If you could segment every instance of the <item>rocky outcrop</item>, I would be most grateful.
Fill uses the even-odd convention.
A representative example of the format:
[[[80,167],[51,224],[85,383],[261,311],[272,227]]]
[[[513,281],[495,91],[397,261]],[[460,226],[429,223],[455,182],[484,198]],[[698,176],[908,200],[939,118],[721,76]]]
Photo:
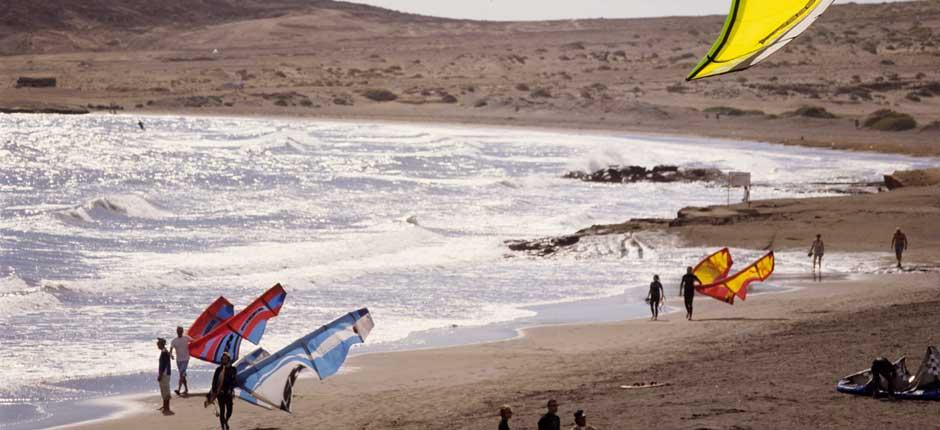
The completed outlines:
[[[578,231],[574,234],[570,235],[542,238],[530,240],[510,240],[504,241],[510,250],[517,251],[539,256],[548,256],[554,254],[562,248],[577,244],[582,237],[615,234],[623,234],[666,227],[670,221],[662,219],[632,219],[621,224],[595,225]]]
[[[926,169],[902,171],[896,171],[889,175],[884,175],[884,180],[886,187],[890,190],[905,187],[931,186],[940,184],[940,168],[933,168],[931,169]]]
[[[16,88],[53,88],[57,86],[57,82],[56,78],[50,77],[38,78],[22,77],[18,77],[16,84]]]
[[[717,168],[703,168],[681,169],[677,166],[661,165],[656,166],[651,169],[641,166],[627,166],[623,167],[614,165],[607,168],[598,170],[592,173],[588,173],[581,171],[572,171],[565,174],[563,178],[577,179],[590,182],[619,183],[652,182],[666,183],[671,182],[715,182],[725,180],[727,176]]]
[[[0,106],[0,113],[5,114],[26,113],[49,114],[86,114],[90,112],[82,107],[81,107],[46,105],[38,105],[34,106],[14,106],[6,107]]]

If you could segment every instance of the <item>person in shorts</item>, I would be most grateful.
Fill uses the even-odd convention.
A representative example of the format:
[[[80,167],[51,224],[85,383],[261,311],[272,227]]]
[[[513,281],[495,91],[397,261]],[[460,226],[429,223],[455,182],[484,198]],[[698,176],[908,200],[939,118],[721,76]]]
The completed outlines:
[[[188,336],[184,335],[184,329],[178,326],[176,329],[178,337],[171,341],[170,356],[172,359],[174,351],[176,352],[176,361],[179,375],[178,380],[178,386],[175,392],[177,395],[188,396],[187,370],[190,357],[189,348],[189,343],[193,340]],[[181,395],[181,388],[183,391]]]
[[[897,268],[900,269],[902,268],[902,258],[903,252],[907,250],[908,245],[908,241],[906,235],[901,231],[900,227],[898,227],[892,239],[892,246],[895,250],[897,262]]]

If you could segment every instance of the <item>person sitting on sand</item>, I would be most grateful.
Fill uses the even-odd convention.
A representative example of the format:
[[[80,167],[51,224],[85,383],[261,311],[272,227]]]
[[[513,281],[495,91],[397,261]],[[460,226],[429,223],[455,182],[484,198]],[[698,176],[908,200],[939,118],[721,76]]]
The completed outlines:
[[[687,267],[687,272],[681,279],[679,290],[679,296],[684,298],[685,305],[687,312],[687,320],[692,320],[693,310],[693,301],[695,293],[695,285],[702,285],[701,281],[694,275],[692,267]]]
[[[499,410],[500,417],[501,419],[497,430],[510,430],[509,424],[509,420],[510,420],[513,414],[511,407],[507,405],[502,405]]]
[[[213,376],[211,389],[204,404],[205,407],[217,400],[219,409],[219,416],[222,430],[229,430],[228,422],[232,414],[234,390],[236,386],[236,373],[235,368],[231,366],[231,355],[227,352],[223,352],[220,366],[216,369]]]
[[[816,271],[817,265],[821,273],[822,267],[821,269],[822,259],[825,251],[824,244],[821,238],[821,234],[817,234],[816,239],[811,245],[808,255],[813,258],[813,271]]]
[[[176,395],[181,395],[180,389],[184,389],[182,396],[188,396],[187,369],[190,356],[189,349],[189,344],[192,340],[190,337],[183,334],[183,328],[179,326],[176,329],[178,337],[171,341],[170,356],[173,359],[173,352],[176,351],[176,360],[179,374],[178,381],[178,387],[175,391]]]
[[[170,356],[168,352],[165,348],[166,344],[166,340],[163,338],[157,338],[157,346],[160,351],[158,372],[158,376],[157,380],[160,388],[163,405],[160,409],[164,415],[172,415],[173,413],[170,408],[170,383],[171,371]]]
[[[560,419],[557,415],[558,408],[558,404],[556,400],[552,399],[547,402],[547,408],[548,410],[546,414],[542,416],[538,422],[538,430],[560,430]]]
[[[596,430],[596,428],[586,423],[586,413],[582,410],[577,410],[574,414],[575,422],[576,425],[570,430]]]
[[[665,295],[663,291],[663,287],[659,279],[659,275],[654,275],[653,280],[650,285],[650,289],[646,300],[649,303],[652,315],[651,320],[656,321],[658,318],[659,309],[661,302],[664,303],[665,299]]]
[[[879,389],[887,392],[890,398],[894,398],[896,390],[895,385],[897,378],[897,371],[894,365],[888,360],[882,357],[878,357],[872,362],[871,371],[872,379],[868,385],[873,397],[877,397]]]
[[[902,256],[903,252],[907,249],[908,245],[908,241],[905,234],[901,231],[900,227],[898,227],[892,239],[892,246],[895,250],[897,262],[897,267],[898,269],[902,268]]]

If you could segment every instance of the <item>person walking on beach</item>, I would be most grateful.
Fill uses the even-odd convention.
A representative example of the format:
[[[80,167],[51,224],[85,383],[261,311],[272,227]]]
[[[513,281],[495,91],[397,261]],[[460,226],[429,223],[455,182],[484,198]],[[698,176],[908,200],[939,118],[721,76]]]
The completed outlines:
[[[224,352],[222,356],[221,363],[214,373],[211,388],[204,406],[206,407],[215,401],[218,401],[219,415],[222,430],[229,430],[228,422],[233,412],[233,397],[236,384],[236,373],[235,368],[231,366],[231,357],[228,352]]]
[[[895,250],[897,262],[897,268],[900,269],[902,268],[902,256],[903,252],[907,250],[908,245],[908,241],[905,234],[902,232],[900,227],[898,227],[892,239],[892,246]]]
[[[571,430],[597,430],[596,428],[586,423],[587,418],[586,413],[582,410],[578,410],[574,413],[575,423],[576,425],[571,428]]]
[[[687,267],[687,272],[681,279],[679,290],[679,296],[684,298],[685,305],[687,312],[687,320],[692,320],[693,310],[693,303],[695,292],[695,285],[702,285],[701,281],[693,273],[693,267]]]
[[[160,388],[163,405],[160,409],[164,415],[174,415],[170,408],[170,378],[171,374],[170,353],[165,349],[166,341],[164,338],[157,338],[157,346],[160,351],[158,371],[158,376],[157,380]]]
[[[560,430],[560,419],[557,415],[558,408],[558,404],[556,400],[552,399],[547,402],[547,413],[541,417],[538,423],[538,430]]]
[[[189,349],[189,344],[192,340],[190,337],[183,334],[183,328],[179,326],[176,328],[177,336],[171,343],[170,356],[172,360],[174,349],[176,353],[176,361],[178,368],[178,386],[175,392],[177,395],[188,396],[187,369],[190,356]],[[181,389],[184,389],[183,393],[181,395]]]
[[[818,269],[821,273],[822,267],[821,269],[822,259],[825,251],[824,244],[821,238],[821,234],[817,234],[816,239],[811,245],[808,256],[812,257],[814,273],[817,269],[818,264]]]
[[[659,279],[659,275],[654,275],[653,280],[650,285],[647,301],[649,303],[652,315],[650,320],[654,321],[658,320],[659,307],[665,300],[665,295],[663,291],[663,287]]]
[[[500,406],[499,414],[501,419],[497,430],[510,430],[509,424],[509,420],[510,420],[513,414],[511,407],[507,405]]]

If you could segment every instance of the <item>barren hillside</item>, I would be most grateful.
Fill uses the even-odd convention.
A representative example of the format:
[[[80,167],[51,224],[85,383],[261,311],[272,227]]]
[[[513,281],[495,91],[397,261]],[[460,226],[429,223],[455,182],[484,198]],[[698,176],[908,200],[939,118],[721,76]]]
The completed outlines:
[[[97,109],[113,103],[128,111],[175,112],[448,121],[702,134],[814,145],[940,155],[940,1],[834,6],[801,38],[754,69],[718,78],[686,83],[684,77],[712,43],[722,26],[722,16],[495,23],[449,20],[401,14],[371,7],[325,1],[282,0],[269,3],[247,0],[166,1],[149,5],[142,1],[39,2],[0,12],[6,27],[0,49],[9,54],[0,65],[0,105],[13,106],[69,105]],[[15,88],[20,76],[58,78],[57,89]],[[870,115],[883,109],[908,114],[913,122],[877,122],[866,128]],[[904,131],[879,131],[901,124]]]

